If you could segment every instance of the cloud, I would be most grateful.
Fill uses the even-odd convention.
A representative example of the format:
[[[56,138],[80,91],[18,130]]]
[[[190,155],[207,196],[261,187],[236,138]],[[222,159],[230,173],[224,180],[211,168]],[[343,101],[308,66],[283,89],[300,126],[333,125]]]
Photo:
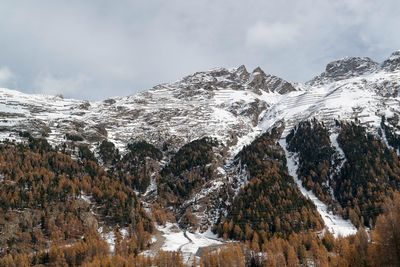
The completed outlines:
[[[268,24],[262,22],[258,22],[258,23],[250,27],[247,33],[246,39],[246,43],[251,46],[258,46],[270,48],[274,49],[279,48],[293,44],[300,36],[300,33],[295,24],[276,23]]]
[[[367,56],[381,61],[392,52],[400,48],[400,36],[397,29],[400,24],[400,2],[396,0],[379,1],[367,0],[338,0],[334,1],[298,0],[275,1],[251,0],[247,2],[223,0],[188,1],[184,0],[160,1],[121,0],[116,3],[104,0],[57,0],[26,1],[4,0],[0,2],[0,66],[6,66],[14,72],[13,78],[5,85],[29,92],[47,91],[60,93],[61,89],[66,97],[97,99],[118,95],[127,95],[150,88],[159,83],[174,81],[191,73],[216,67],[234,67],[244,64],[251,68],[260,66],[267,72],[275,74],[289,80],[306,81],[323,70],[329,61],[346,56]]]
[[[0,86],[3,86],[9,84],[15,77],[13,73],[8,67],[4,66],[0,67]]]
[[[56,77],[50,73],[42,74],[36,78],[35,83],[36,87],[38,88],[36,92],[39,93],[54,95],[60,94],[62,95],[66,94],[67,95],[73,95],[85,90],[90,80],[89,78],[83,75],[79,75],[76,77]]]

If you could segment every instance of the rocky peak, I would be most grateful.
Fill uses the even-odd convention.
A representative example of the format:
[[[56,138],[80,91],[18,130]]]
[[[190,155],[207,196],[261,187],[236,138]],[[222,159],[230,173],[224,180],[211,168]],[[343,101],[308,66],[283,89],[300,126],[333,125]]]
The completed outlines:
[[[175,95],[177,97],[191,97],[198,94],[208,94],[222,89],[245,90],[249,90],[261,95],[261,91],[270,92],[275,92],[283,94],[295,90],[292,84],[276,76],[267,74],[259,67],[258,67],[249,73],[244,65],[242,65],[237,68],[231,69],[220,68],[196,73],[185,77],[172,85],[177,88]]]
[[[261,94],[261,90],[265,91],[266,92],[276,92],[282,94],[289,93],[287,92],[295,91],[295,88],[288,82],[276,76],[267,74],[259,67],[257,67],[257,68],[253,70],[249,79],[249,85],[253,90],[255,92],[259,94]]]
[[[382,63],[382,67],[384,70],[391,71],[400,70],[400,50],[393,52],[389,58]]]
[[[261,91],[259,90],[265,90],[266,88],[266,75],[263,70],[259,67],[255,68],[257,69],[254,69],[249,78],[249,85],[253,91],[259,94],[261,94]]]
[[[371,73],[379,69],[379,63],[375,62],[368,57],[346,57],[346,58],[338,60],[331,62],[326,66],[326,70],[321,74],[309,82],[311,84],[317,84],[322,83],[342,80],[354,77]]]
[[[250,76],[250,73],[249,73],[244,65],[239,66],[236,70],[236,73],[241,80],[246,80],[246,82],[249,78]]]

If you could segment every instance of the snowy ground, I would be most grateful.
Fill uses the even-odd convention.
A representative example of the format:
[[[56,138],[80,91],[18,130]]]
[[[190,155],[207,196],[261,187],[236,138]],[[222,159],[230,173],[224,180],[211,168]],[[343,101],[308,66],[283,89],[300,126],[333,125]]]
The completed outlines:
[[[279,142],[281,146],[285,152],[289,174],[293,177],[298,187],[303,195],[311,200],[315,205],[323,220],[326,227],[335,237],[342,236],[344,237],[355,234],[357,230],[354,226],[349,220],[345,220],[339,216],[332,214],[332,212],[328,212],[328,208],[323,202],[318,199],[312,191],[308,191],[307,189],[303,187],[301,180],[298,178],[297,174],[298,164],[297,155],[288,151],[286,147],[286,140],[282,138]]]
[[[115,251],[115,239],[116,239],[115,235],[113,231],[104,231],[106,230],[102,227],[101,226],[98,230],[98,232],[101,236],[107,243],[108,244],[110,253],[114,253]]]
[[[190,261],[195,255],[199,248],[211,246],[216,245],[220,245],[224,243],[224,241],[220,239],[214,234],[209,230],[203,233],[198,232],[194,233],[186,232],[179,228],[178,224],[169,222],[164,226],[159,226],[158,229],[161,233],[164,238],[164,242],[162,246],[161,245],[161,250],[168,251],[181,251],[185,262]]]

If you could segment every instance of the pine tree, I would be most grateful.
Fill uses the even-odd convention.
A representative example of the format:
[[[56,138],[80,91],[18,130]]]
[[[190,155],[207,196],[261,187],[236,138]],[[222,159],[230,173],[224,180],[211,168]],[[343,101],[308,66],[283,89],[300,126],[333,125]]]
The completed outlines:
[[[293,247],[289,245],[288,247],[287,254],[286,259],[287,257],[287,266],[290,267],[296,267],[300,266],[299,263],[296,252],[295,251]]]
[[[397,224],[400,222],[400,194],[396,193],[393,200],[388,200],[385,204],[385,210],[384,214],[380,215],[377,220],[375,228],[372,233],[372,239],[371,246],[369,250],[369,256],[371,261],[374,266],[400,266],[400,229]]]

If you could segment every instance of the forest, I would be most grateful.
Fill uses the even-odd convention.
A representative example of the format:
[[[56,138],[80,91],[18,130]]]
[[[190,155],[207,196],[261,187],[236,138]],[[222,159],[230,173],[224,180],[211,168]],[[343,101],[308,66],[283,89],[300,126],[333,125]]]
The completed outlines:
[[[358,226],[363,225],[370,227],[374,225],[377,217],[382,211],[382,205],[385,197],[400,189],[400,160],[396,152],[385,145],[378,137],[366,132],[365,128],[359,125],[352,123],[342,123],[340,132],[338,138],[338,142],[344,152],[347,159],[338,175],[333,178],[335,182],[334,189],[334,194],[354,224]]]
[[[150,257],[140,253],[149,248],[156,224],[180,219],[182,225],[192,225],[190,212],[179,218],[168,207],[178,207],[196,191],[218,175],[217,170],[226,155],[226,147],[215,139],[206,137],[187,143],[173,153],[166,153],[150,143],[138,141],[128,143],[124,152],[120,152],[112,142],[103,140],[94,149],[77,140],[67,146],[52,147],[45,139],[32,137],[29,133],[22,132],[25,143],[1,142],[0,150],[0,266],[185,266],[181,252],[160,252]],[[192,265],[211,266],[400,266],[400,232],[397,226],[400,216],[400,160],[395,150],[385,145],[380,137],[368,132],[358,123],[336,122],[337,141],[346,159],[339,158],[325,125],[313,119],[299,124],[287,137],[288,149],[298,155],[299,164],[298,175],[305,187],[311,190],[335,212],[351,220],[358,229],[356,236],[336,238],[323,228],[323,222],[313,203],[302,195],[293,179],[288,173],[285,154],[279,142],[284,127],[278,127],[261,135],[239,152],[234,159],[233,166],[247,175],[247,183],[240,187],[224,215],[219,218],[213,229],[222,239],[240,241],[228,243],[218,249],[206,248]],[[156,182],[158,197],[151,202],[151,212],[145,211],[141,201],[151,182]],[[383,117],[382,132],[395,149],[397,137]],[[115,246],[112,251],[103,234],[112,232],[115,237]],[[220,196],[235,193],[228,188],[220,191]]]
[[[299,159],[299,164],[298,175],[304,187],[309,190],[312,190],[319,199],[328,204],[333,205],[334,201],[329,191],[329,187],[336,162],[334,149],[331,144],[327,128],[321,123],[315,120],[300,122],[290,133],[286,138],[289,151],[298,153]]]
[[[218,160],[217,156],[220,152],[218,149],[219,145],[218,141],[212,138],[205,137],[188,143],[183,146],[175,153],[167,164],[161,169],[160,174],[161,178],[158,191],[161,192],[161,198],[165,199],[167,205],[178,205],[188,198],[193,190],[198,188],[214,177],[215,167],[213,163]]]
[[[400,266],[400,250],[398,244],[400,237],[400,231],[397,224],[400,219],[400,194],[396,192],[392,198],[386,198],[384,202],[384,212],[378,216],[376,225],[371,231],[360,228],[356,235],[345,238],[335,238],[328,232],[321,233],[310,231],[290,234],[287,238],[273,237],[256,251],[250,241],[239,243],[230,243],[216,250],[206,249],[199,259],[195,259],[192,266],[211,267],[249,266],[256,267],[298,267],[302,266],[339,267],[350,267],[354,266],[365,267]],[[69,246],[54,245],[49,250],[36,253],[24,253],[8,254],[0,258],[0,267],[39,266],[69,266],[136,267],[160,266],[175,267],[185,266],[180,252],[161,252],[153,257],[148,257],[134,254],[135,242],[132,240],[123,240],[118,237],[116,243],[116,249],[114,254],[108,253],[108,247],[105,241],[99,238],[96,232],[86,234],[84,239]]]
[[[396,151],[387,147],[383,142],[380,137],[366,131],[364,127],[354,122],[336,122],[336,129],[338,133],[337,141],[345,156],[339,172],[336,167],[340,166],[340,160],[331,143],[330,134],[325,126],[316,120],[301,122],[287,137],[290,150],[299,154],[299,166],[298,175],[307,189],[311,190],[335,212],[346,218],[348,218],[358,227],[362,226],[367,227],[373,226],[377,217],[382,211],[382,206],[384,198],[391,195],[394,191],[400,190],[400,161]],[[387,136],[396,136],[386,128]],[[328,189],[332,187],[333,193]]]
[[[90,254],[100,251],[108,251],[108,247],[101,239],[97,229],[101,226],[113,230],[126,227],[128,233],[125,239],[129,241],[128,246],[133,255],[147,247],[153,227],[151,220],[144,211],[134,191],[130,184],[109,172],[81,152],[79,160],[73,160],[71,156],[51,147],[45,139],[36,139],[29,136],[27,144],[17,144],[6,142],[0,144],[0,171],[1,175],[0,192],[0,228],[1,232],[0,241],[0,257],[6,257],[22,255],[27,256],[34,265],[47,264],[52,261],[52,251],[56,249],[76,247],[76,251],[71,252],[68,264],[73,266],[82,264]]]
[[[287,237],[292,233],[297,233],[308,230],[319,230],[323,228],[323,223],[312,202],[303,196],[288,173],[286,165],[286,159],[283,151],[277,142],[281,134],[282,129],[276,128],[264,134],[258,138],[250,145],[245,147],[236,157],[236,162],[248,171],[249,175],[249,181],[239,192],[231,206],[226,217],[221,219],[219,223],[215,226],[215,231],[221,236],[238,240],[252,242],[252,247],[257,249],[273,237]]]

